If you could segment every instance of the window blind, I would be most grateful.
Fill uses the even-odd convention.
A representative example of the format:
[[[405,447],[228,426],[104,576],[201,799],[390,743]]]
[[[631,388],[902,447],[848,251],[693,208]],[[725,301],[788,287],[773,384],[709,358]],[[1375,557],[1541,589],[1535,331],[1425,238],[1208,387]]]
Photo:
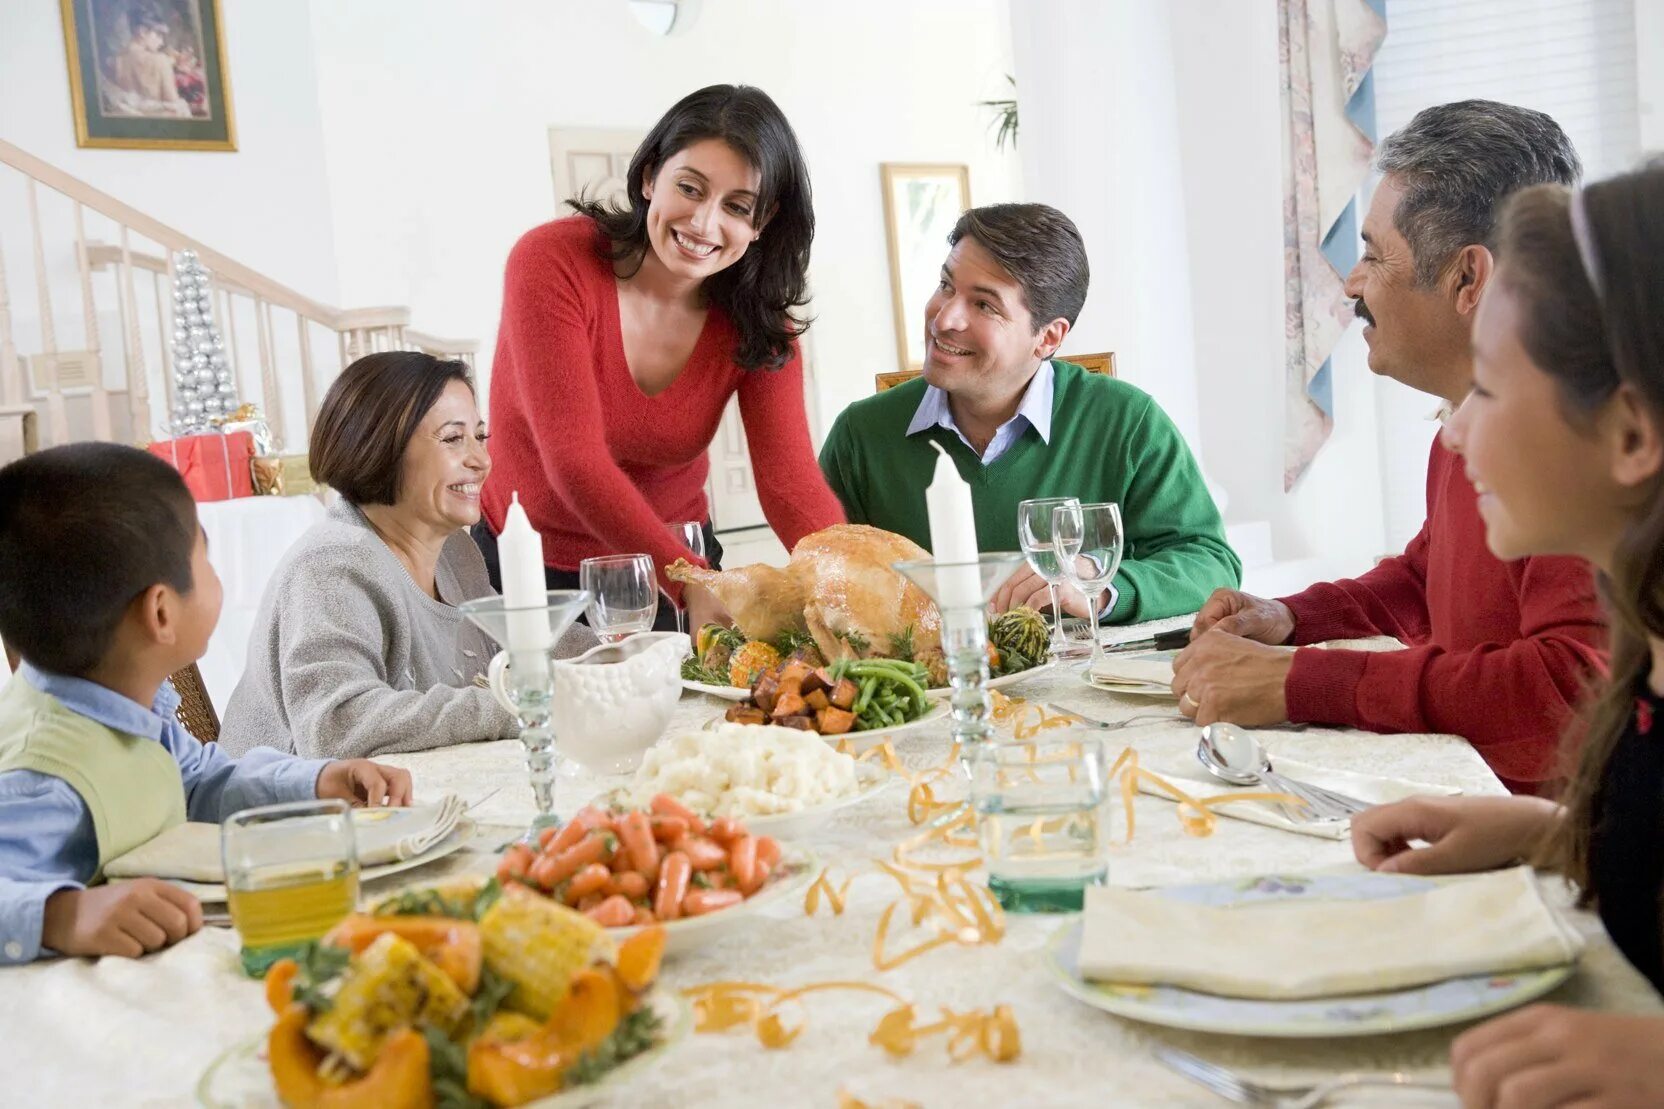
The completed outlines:
[[[1416,112],[1431,105],[1473,97],[1497,100],[1543,111],[1555,119],[1571,138],[1583,162],[1587,179],[1594,180],[1632,167],[1640,151],[1634,0],[1387,0],[1388,35],[1374,63],[1378,132],[1383,138],[1408,122]]]

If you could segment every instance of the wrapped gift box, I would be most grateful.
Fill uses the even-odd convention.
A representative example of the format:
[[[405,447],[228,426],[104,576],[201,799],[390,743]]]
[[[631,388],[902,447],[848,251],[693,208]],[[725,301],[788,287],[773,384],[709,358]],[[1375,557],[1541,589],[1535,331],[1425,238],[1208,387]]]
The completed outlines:
[[[246,430],[229,434],[209,433],[153,442],[146,447],[149,452],[174,466],[182,476],[196,501],[209,502],[252,496],[254,492],[250,464],[254,453],[253,436]]]
[[[252,460],[253,485],[257,495],[295,496],[315,493],[319,487],[311,476],[308,454],[293,455],[257,455]]]

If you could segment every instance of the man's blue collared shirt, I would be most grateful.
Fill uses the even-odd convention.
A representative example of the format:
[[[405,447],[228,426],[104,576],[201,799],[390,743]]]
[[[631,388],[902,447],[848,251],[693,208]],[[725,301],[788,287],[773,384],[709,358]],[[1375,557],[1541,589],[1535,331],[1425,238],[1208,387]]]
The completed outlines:
[[[24,663],[11,680],[25,682],[60,701],[68,709],[116,731],[161,743],[177,760],[186,797],[188,820],[218,823],[230,814],[249,807],[315,797],[317,777],[328,760],[297,759],[269,748],[257,748],[241,759],[232,759],[215,744],[202,744],[187,732],[174,716],[180,700],[170,683],[163,684],[149,709],[101,685],[84,679],[40,671]],[[59,890],[83,888],[97,870],[98,848],[92,816],[78,793],[62,779],[22,769],[0,772],[0,964],[29,962],[41,954],[41,926],[46,899]]]
[[[997,429],[986,450],[980,453],[980,461],[985,466],[990,465],[1012,447],[1031,426],[1044,442],[1049,443],[1053,409],[1054,371],[1050,360],[1042,362],[1027,387],[1023,399],[1014,415]],[[906,432],[909,437],[938,426],[951,431],[975,454],[976,450],[958,427],[952,415],[947,394],[935,386],[929,385]]]

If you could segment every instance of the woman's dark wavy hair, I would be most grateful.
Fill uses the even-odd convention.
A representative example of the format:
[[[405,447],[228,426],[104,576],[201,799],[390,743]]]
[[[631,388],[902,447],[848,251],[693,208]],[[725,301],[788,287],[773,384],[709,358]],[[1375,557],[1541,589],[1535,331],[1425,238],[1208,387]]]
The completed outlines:
[[[1594,272],[1585,266],[1572,225],[1573,194],[1562,186],[1540,185],[1521,190],[1508,201],[1501,218],[1497,283],[1517,297],[1521,310],[1520,337],[1533,362],[1555,379],[1561,411],[1574,426],[1585,426],[1621,385],[1628,385],[1657,422],[1664,426],[1664,185],[1664,160],[1590,186],[1582,194]],[[1664,476],[1661,472],[1644,491],[1641,506],[1620,537],[1609,571],[1598,578],[1610,625],[1611,676],[1568,731],[1562,750],[1575,770],[1562,799],[1568,814],[1560,830],[1539,846],[1536,862],[1557,867],[1579,886],[1585,904],[1600,893],[1591,886],[1590,842],[1607,764],[1635,712],[1635,691],[1651,662],[1648,636],[1664,636]]]
[[[676,153],[701,140],[718,138],[737,150],[761,176],[758,201],[751,218],[755,228],[767,221],[767,233],[749,246],[737,262],[705,280],[703,290],[710,301],[724,311],[740,333],[734,360],[744,369],[777,369],[789,361],[793,342],[808,328],[809,319],[793,313],[808,302],[807,270],[814,227],[809,173],[793,130],[773,100],[758,88],[722,84],[705,87],[679,100],[654,126],[635,153],[628,170],[627,207],[580,196],[566,202],[577,211],[594,219],[606,237],[597,248],[608,261],[640,264],[650,246],[647,233],[648,204],[641,189]]]

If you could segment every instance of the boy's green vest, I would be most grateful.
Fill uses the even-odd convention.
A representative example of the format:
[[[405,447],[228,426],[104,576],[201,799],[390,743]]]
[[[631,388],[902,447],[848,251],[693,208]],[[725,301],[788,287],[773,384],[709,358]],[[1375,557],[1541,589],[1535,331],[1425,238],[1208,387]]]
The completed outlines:
[[[57,698],[36,689],[20,676],[13,676],[0,691],[0,772],[25,769],[61,779],[71,786],[86,804],[95,826],[98,848],[98,870],[93,880],[100,880],[105,864],[186,819],[186,801],[178,762],[162,744],[152,739],[120,733],[68,709]]]

